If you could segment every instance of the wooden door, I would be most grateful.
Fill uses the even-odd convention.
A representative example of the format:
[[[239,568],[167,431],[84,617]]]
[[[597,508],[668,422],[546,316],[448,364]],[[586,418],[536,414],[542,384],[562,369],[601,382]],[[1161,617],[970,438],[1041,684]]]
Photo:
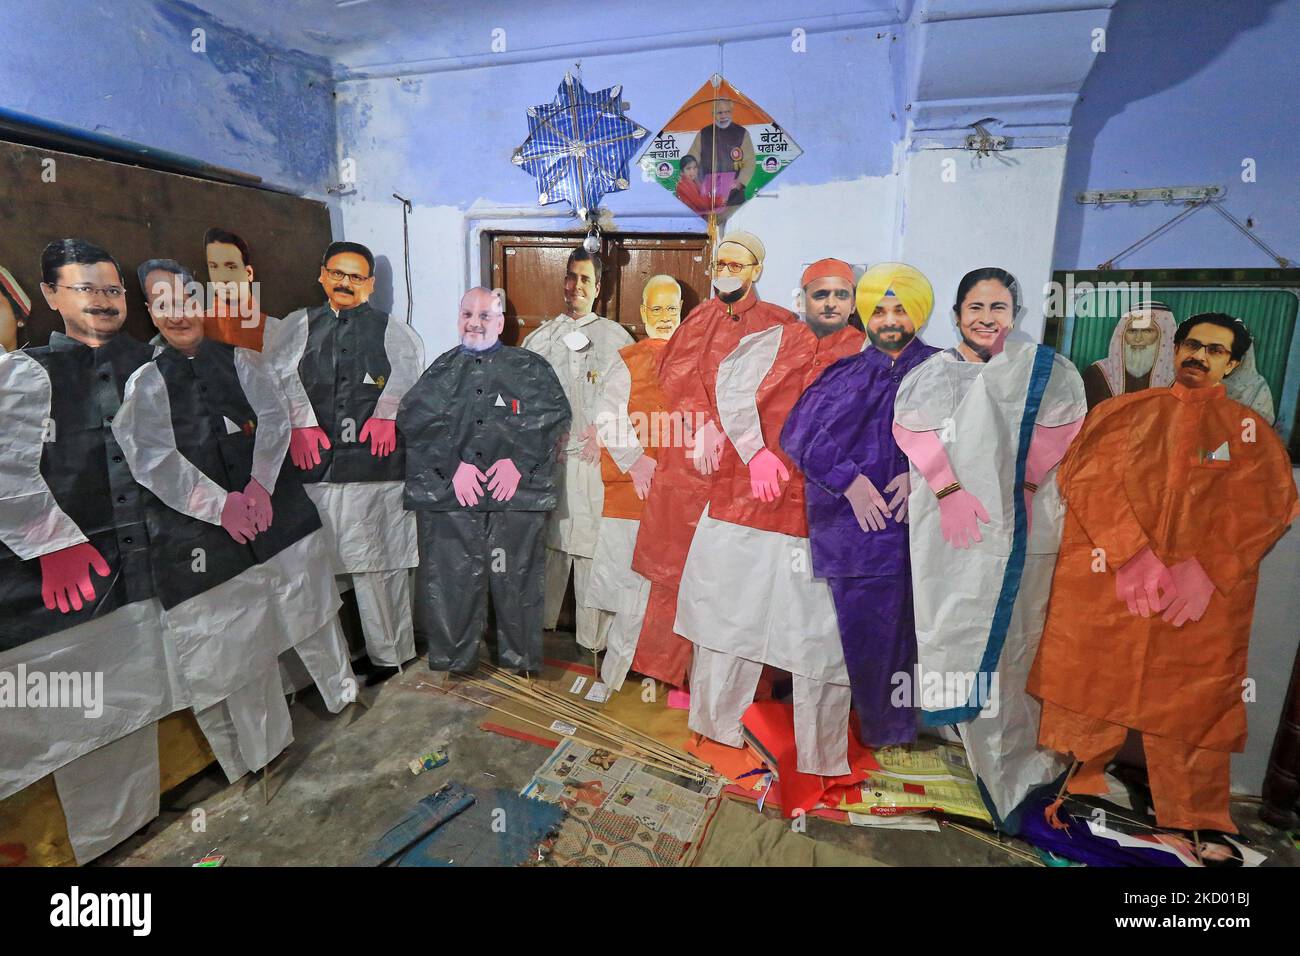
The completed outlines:
[[[707,238],[702,234],[635,234],[607,233],[602,236],[603,275],[595,312],[619,322],[638,339],[645,336],[639,314],[642,286],[654,274],[671,274],[683,287],[683,316],[709,294]],[[582,242],[579,234],[493,234],[491,238],[490,273],[484,280],[486,286],[503,288],[506,293],[506,323],[502,338],[506,344],[517,345],[536,327],[564,311],[563,286],[568,253]]]

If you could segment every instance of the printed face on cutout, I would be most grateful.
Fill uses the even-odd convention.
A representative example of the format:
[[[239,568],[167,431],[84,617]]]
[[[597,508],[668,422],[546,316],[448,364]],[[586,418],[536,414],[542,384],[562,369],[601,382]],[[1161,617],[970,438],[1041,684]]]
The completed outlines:
[[[564,296],[568,312],[572,317],[579,318],[588,314],[592,311],[594,301],[599,294],[600,286],[599,278],[595,273],[594,263],[590,260],[572,261],[568,266],[564,286]]]
[[[186,307],[186,292],[183,280],[179,275],[162,270],[155,270],[148,274],[145,281],[146,301],[153,323],[168,344],[184,354],[193,354],[204,337],[203,317],[200,310]]]
[[[365,257],[354,252],[342,252],[331,257],[321,269],[319,281],[327,296],[330,305],[337,311],[354,308],[367,301],[373,290],[374,278]]]
[[[1015,310],[1011,292],[1005,285],[995,279],[983,279],[971,287],[962,303],[957,318],[958,330],[963,341],[970,349],[986,361],[991,353],[1002,344],[1015,321]]]
[[[901,351],[916,335],[915,323],[907,313],[900,299],[891,292],[881,299],[866,322],[867,334],[873,345],[882,351],[895,354]]]
[[[459,307],[458,322],[458,334],[461,345],[472,351],[483,351],[496,344],[504,326],[504,317],[502,305],[496,294],[484,289],[472,289],[463,296]]]
[[[17,347],[17,317],[10,301],[6,295],[0,294],[0,350],[7,351],[14,351]]]
[[[114,337],[120,330],[126,318],[125,300],[121,277],[111,261],[91,264],[72,263],[61,266],[54,287],[42,282],[41,288],[47,304],[62,316],[68,336],[93,347]]]
[[[807,322],[815,331],[825,333],[837,331],[845,327],[855,307],[855,286],[842,278],[831,276],[812,280],[803,290]]]
[[[746,247],[738,243],[724,241],[719,245],[712,268],[713,274],[713,285],[718,292],[725,296],[737,293],[742,298],[761,274],[763,266]]]
[[[654,339],[670,339],[682,320],[682,297],[680,291],[663,281],[646,291],[645,300],[641,305],[641,321],[645,326],[645,334]]]
[[[221,301],[228,303],[238,303],[240,298],[240,287],[253,281],[254,274],[252,266],[244,264],[242,253],[238,247],[229,243],[214,242],[207,245],[206,252],[209,279],[213,284],[213,295]]]
[[[1211,323],[1198,323],[1189,330],[1188,335],[1175,349],[1175,371],[1176,381],[1188,388],[1202,388],[1215,386],[1240,363],[1231,359],[1231,349],[1234,337],[1231,330]]]

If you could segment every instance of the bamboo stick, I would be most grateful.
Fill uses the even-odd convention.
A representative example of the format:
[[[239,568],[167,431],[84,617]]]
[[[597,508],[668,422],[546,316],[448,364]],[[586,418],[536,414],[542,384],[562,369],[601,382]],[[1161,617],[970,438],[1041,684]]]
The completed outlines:
[[[607,749],[636,762],[651,764],[670,772],[702,779],[703,776],[687,769],[665,764],[656,759],[627,752],[621,749],[616,745],[612,747],[574,734],[562,734],[563,737],[600,749]],[[444,693],[451,695],[513,718],[527,724],[553,733],[557,732],[551,727],[525,718],[487,702],[446,689],[439,689]]]
[[[594,732],[658,756],[662,759],[682,764],[707,774],[712,774],[712,767],[652,737],[646,737],[644,741],[630,738],[618,728],[625,726],[616,721],[607,721],[604,714],[559,696],[545,697],[503,685],[497,685],[478,679],[470,678],[467,683],[524,705],[544,709],[549,705],[558,713],[571,721],[577,721]]]
[[[627,740],[616,733],[605,728],[590,725],[582,716],[560,711],[559,716],[570,722],[576,722],[585,729],[595,734],[609,739],[655,759],[660,763],[670,765],[695,777],[702,777],[708,775],[708,771],[701,772],[701,768],[697,768],[683,760],[678,754],[669,749],[650,749],[634,741]],[[545,709],[526,697],[508,693],[498,695],[505,699],[539,709]],[[492,688],[482,685],[474,684],[492,692]]]
[[[692,755],[676,749],[656,738],[609,715],[582,705],[546,688],[534,686],[529,690],[570,706],[576,705],[623,729],[633,735],[659,746],[668,748],[689,762],[703,769],[712,769],[708,764]],[[491,675],[512,683],[518,682],[518,678],[508,672],[489,666],[489,672],[496,672]]]

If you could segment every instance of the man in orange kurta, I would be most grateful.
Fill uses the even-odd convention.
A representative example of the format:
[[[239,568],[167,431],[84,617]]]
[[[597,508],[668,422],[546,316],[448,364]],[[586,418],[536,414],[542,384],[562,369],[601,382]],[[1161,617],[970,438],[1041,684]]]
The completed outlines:
[[[602,386],[596,402],[595,422],[599,438],[601,475],[604,485],[604,505],[598,527],[586,604],[600,610],[610,623],[601,626],[608,636],[600,669],[601,681],[613,691],[621,688],[635,653],[649,597],[650,581],[633,571],[631,566],[644,500],[652,487],[661,445],[671,441],[672,429],[657,374],[663,351],[681,322],[681,285],[669,275],[655,275],[644,284],[640,312],[647,338],[622,348],[602,375]]]
[[[684,434],[671,436],[674,446],[662,453],[642,516],[632,568],[651,582],[650,595],[632,669],[678,687],[685,685],[693,646],[674,632],[678,586],[693,534],[714,483],[725,442],[716,411],[715,393],[718,368],[744,336],[778,325],[799,323],[795,313],[760,300],[753,286],[762,272],[766,249],[758,237],[746,232],[731,232],[718,243],[712,268],[717,296],[699,304],[686,318],[662,353],[658,379],[674,423]],[[694,436],[683,454],[678,437]]]
[[[1045,629],[1027,688],[1044,702],[1039,742],[1082,761],[1068,787],[1078,793],[1105,793],[1103,771],[1131,729],[1141,732],[1157,820],[1162,827],[1235,831],[1229,812],[1229,754],[1244,749],[1246,724],[1243,689],[1259,562],[1297,514],[1297,494],[1287,453],[1268,423],[1251,409],[1227,398],[1220,379],[1235,367],[1251,342],[1242,322],[1217,313],[1194,316],[1181,323],[1175,336],[1175,385],[1118,396],[1094,408],[1060,468],[1057,481],[1068,508]]]

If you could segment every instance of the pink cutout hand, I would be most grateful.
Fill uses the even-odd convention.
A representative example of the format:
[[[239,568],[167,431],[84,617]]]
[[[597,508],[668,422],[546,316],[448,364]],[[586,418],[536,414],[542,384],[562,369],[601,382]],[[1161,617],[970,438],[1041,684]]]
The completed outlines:
[[[487,475],[492,477],[488,489],[496,501],[509,501],[514,496],[521,479],[521,473],[510,458],[503,458],[492,464],[487,470]]]
[[[298,469],[307,470],[320,464],[319,448],[329,449],[331,444],[325,432],[316,426],[301,428],[295,428],[291,430],[290,453],[291,460]]]
[[[53,610],[57,607],[60,612],[80,611],[83,607],[83,598],[89,602],[96,597],[89,571],[92,567],[100,577],[107,577],[110,572],[109,566],[98,550],[87,542],[83,542],[39,557],[42,574],[42,596],[46,609]]]
[[[364,425],[359,437],[360,442],[365,442],[369,437],[371,444],[371,455],[377,457],[386,457],[396,449],[396,421],[372,417]]]
[[[865,475],[859,474],[844,492],[844,497],[848,500],[859,525],[863,532],[884,530],[891,511],[882,495]]]
[[[968,549],[973,543],[983,541],[979,529],[979,522],[990,523],[989,515],[978,498],[962,487],[939,500],[941,530],[945,539],[955,549]]]
[[[764,447],[751,458],[748,466],[752,493],[758,499],[767,502],[775,501],[781,494],[781,481],[789,481],[790,474],[787,468],[775,454]]]
[[[257,530],[251,513],[249,500],[244,494],[237,492],[229,492],[221,513],[220,524],[235,541],[242,544],[250,541],[256,536]]]
[[[648,495],[657,465],[656,459],[644,454],[628,469],[633,482],[634,489],[639,499],[644,500]]]
[[[467,462],[461,461],[453,477],[452,484],[458,502],[465,507],[471,507],[477,504],[483,493],[481,483],[487,480],[487,476],[475,466]]]
[[[250,479],[243,493],[248,501],[250,516],[258,532],[266,531],[270,527],[273,516],[273,509],[270,495],[264,487],[254,479]]]
[[[719,468],[724,438],[726,437],[711,419],[695,433],[693,442],[687,450],[696,468],[701,474],[710,475]]]
[[[883,490],[887,493],[893,492],[893,496],[888,503],[888,508],[897,523],[907,523],[908,509],[908,498],[910,494],[910,475],[909,471],[903,471],[889,482]]]
[[[1175,580],[1172,574],[1148,546],[1141,550],[1116,571],[1116,593],[1118,598],[1125,603],[1130,613],[1144,618],[1161,611],[1177,596]]]
[[[1169,570],[1177,592],[1163,615],[1163,620],[1177,628],[1189,621],[1199,621],[1206,611],[1215,590],[1214,584],[1196,559],[1191,558],[1172,566]]]

